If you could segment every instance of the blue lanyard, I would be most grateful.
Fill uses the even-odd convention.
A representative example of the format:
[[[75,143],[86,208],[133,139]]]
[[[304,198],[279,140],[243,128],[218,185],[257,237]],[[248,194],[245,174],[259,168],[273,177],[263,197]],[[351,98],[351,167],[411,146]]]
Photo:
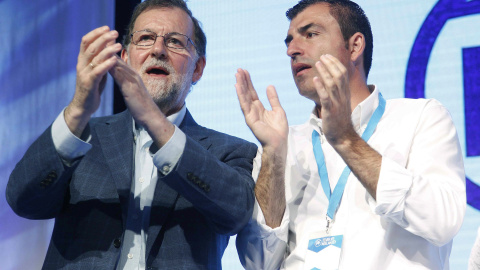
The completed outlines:
[[[351,171],[348,166],[345,167],[334,189],[333,193],[331,192],[327,170],[318,132],[314,130],[312,133],[312,139],[313,149],[318,168],[322,186],[329,203],[327,212],[327,216],[332,220],[342,198],[348,177]],[[385,106],[386,102],[380,92],[379,95],[379,102],[378,106],[372,115],[365,130],[361,136],[364,141],[368,142],[380,120],[385,110]]]

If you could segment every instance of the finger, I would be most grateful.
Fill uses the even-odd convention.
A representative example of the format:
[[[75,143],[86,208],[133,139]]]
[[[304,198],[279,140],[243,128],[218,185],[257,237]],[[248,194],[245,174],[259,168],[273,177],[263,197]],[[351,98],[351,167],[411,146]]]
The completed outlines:
[[[96,56],[99,54],[109,46],[107,45],[115,42],[117,37],[118,37],[118,32],[115,30],[113,30],[103,34],[96,39],[88,46],[86,50],[82,56],[89,62]]]
[[[235,73],[236,81],[237,82],[235,85],[236,91],[240,105],[241,108],[243,113],[247,115],[250,110],[252,101],[252,99],[248,90],[246,86],[245,74],[242,69],[238,69],[236,75]]]
[[[94,68],[100,64],[101,63],[115,55],[122,49],[122,45],[118,43],[108,46],[103,50],[96,56],[95,56],[85,68],[88,69]]]
[[[270,85],[267,88],[267,97],[271,106],[272,110],[282,110],[283,112],[283,109],[280,103],[280,101],[278,97],[278,95],[274,86]]]
[[[347,74],[347,71],[345,67],[338,59],[333,56],[327,54],[321,56],[320,59],[324,65],[325,67],[334,78],[340,78]]]
[[[109,70],[109,72],[117,83],[120,85],[126,80],[126,78],[130,72],[129,67],[118,55],[114,55],[115,62],[113,67]]]
[[[320,61],[327,72],[321,73],[322,79],[325,79],[325,83],[327,88],[331,89],[332,94],[334,94],[335,98],[344,98],[347,94],[346,92],[347,90],[345,86],[347,83],[348,77],[347,70],[343,64],[336,58],[332,56],[327,54],[321,56]]]
[[[116,43],[116,39],[114,40],[113,40],[107,43],[106,46],[107,47],[115,44]]]
[[[96,58],[92,59],[90,65],[86,68],[91,67],[92,63],[98,63],[103,62],[109,59],[113,56],[117,56],[116,53],[121,50],[122,46],[121,45],[117,43],[118,44],[113,44],[109,46],[108,50],[103,50],[101,54],[99,54]],[[107,72],[113,68],[114,67],[109,67],[112,65],[107,65],[103,68],[102,72],[104,72],[104,74],[101,79],[99,83],[99,88],[100,94],[104,89],[106,85],[107,79]]]
[[[118,36],[118,32],[114,30],[110,31],[104,33],[99,36],[97,36],[94,40],[90,40],[90,43],[85,45],[84,51],[81,51],[78,58],[78,64],[80,68],[87,65],[91,62],[93,58],[103,51],[107,46],[109,44],[115,41]]]
[[[247,83],[245,78],[245,74],[243,70],[239,68],[238,70],[237,68],[237,73],[235,74],[236,82],[236,88],[237,86],[239,90],[241,90],[242,95],[246,95],[249,94],[247,88]]]
[[[100,92],[102,87],[101,82],[105,76],[108,70],[114,66],[115,62],[115,57],[111,56],[105,59],[97,64],[90,63],[90,64],[86,66],[81,69],[77,66],[78,71],[77,72],[77,85],[84,89],[88,89],[92,90],[100,88]]]
[[[102,26],[91,31],[84,36],[82,38],[80,46],[80,49],[77,62],[77,71],[79,67],[82,68],[88,64],[89,62],[84,57],[84,55],[89,46],[94,42],[97,38],[106,33],[110,30],[108,26]]]
[[[338,101],[339,97],[339,91],[335,79],[330,72],[330,71],[322,61],[318,61],[314,64],[319,74],[316,78],[320,81],[314,82],[315,86],[320,99],[327,99],[326,95],[332,102]]]
[[[326,66],[330,72],[331,75],[339,81],[337,82],[343,83],[348,80],[348,72],[346,67],[336,58],[331,55],[327,54],[320,58],[323,60],[326,65]],[[338,85],[340,87],[344,85]]]
[[[326,89],[330,86],[324,82],[329,79],[330,75],[324,66],[324,65],[321,61],[317,61],[315,64],[315,68],[316,68],[319,75],[320,76],[315,76],[313,79],[314,85],[318,94],[321,90],[323,95],[328,95],[323,97],[325,98],[330,95],[330,92]]]
[[[152,99],[141,78],[139,74],[130,66],[117,55],[113,55],[116,61],[114,67],[109,70],[109,72],[112,76],[119,86],[120,91],[126,103],[129,108],[132,106],[137,107],[135,110],[139,109],[138,106],[148,106],[154,104]],[[155,106],[156,110],[159,108]]]
[[[330,94],[326,89],[323,84],[321,79],[319,77],[315,76],[313,79],[313,82],[315,87],[317,91],[317,96],[318,94],[320,104],[322,108],[322,110],[325,109],[329,109],[331,106],[331,101]]]
[[[243,96],[248,96],[248,92],[247,90],[246,83],[243,70],[239,68],[238,70],[237,68],[237,73],[235,74],[236,82],[235,86],[238,91],[238,93],[242,95]]]
[[[318,76],[319,80],[320,78],[324,87],[325,88],[329,88],[326,90],[330,90],[333,87],[335,86],[334,79],[332,75],[326,65],[323,61],[320,60],[315,63],[315,66],[320,76]]]
[[[101,35],[109,31],[109,27],[107,26],[102,26],[91,31],[84,36],[82,38],[80,46],[80,53],[81,53],[85,52],[86,48],[95,40]]]
[[[89,74],[91,77],[93,81],[100,82],[100,81],[106,74],[116,63],[116,55],[114,55],[92,68],[89,66],[85,68],[87,69],[91,69],[90,73]]]
[[[120,86],[120,90],[125,97],[130,93],[135,93],[139,89],[143,89],[146,94],[149,95],[139,74],[121,58],[116,54],[112,57],[116,60],[114,65],[109,71],[109,72],[118,84]],[[140,87],[134,87],[138,85]]]
[[[249,73],[247,70],[244,70],[246,82],[247,82],[247,89],[248,89],[253,100],[259,100],[257,93],[253,85],[250,74]]]

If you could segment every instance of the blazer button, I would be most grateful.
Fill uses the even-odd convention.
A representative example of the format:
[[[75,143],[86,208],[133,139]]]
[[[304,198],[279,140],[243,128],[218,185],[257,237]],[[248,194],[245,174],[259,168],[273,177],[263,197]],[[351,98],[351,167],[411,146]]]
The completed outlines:
[[[57,176],[57,174],[55,170],[54,170],[52,171],[48,174],[49,179],[50,178],[51,178],[55,179]]]
[[[120,248],[121,244],[121,243],[120,239],[116,238],[113,242],[114,247],[116,248]]]

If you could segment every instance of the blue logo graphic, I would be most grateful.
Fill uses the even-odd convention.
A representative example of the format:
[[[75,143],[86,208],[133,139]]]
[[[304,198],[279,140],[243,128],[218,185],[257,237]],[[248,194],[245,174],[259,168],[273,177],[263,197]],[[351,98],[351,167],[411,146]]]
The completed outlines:
[[[413,46],[408,63],[405,84],[405,97],[410,98],[425,98],[425,87],[426,73],[429,60],[434,44],[440,32],[448,20],[456,18],[480,13],[480,1],[476,0],[439,0],[430,12],[424,22],[419,31]],[[463,64],[465,117],[466,151],[467,157],[480,156],[480,124],[479,126],[480,116],[480,47],[474,47],[472,48],[463,48],[462,52],[463,56]],[[467,175],[466,181],[467,199],[467,203],[473,207],[480,210],[480,187],[470,180]]]

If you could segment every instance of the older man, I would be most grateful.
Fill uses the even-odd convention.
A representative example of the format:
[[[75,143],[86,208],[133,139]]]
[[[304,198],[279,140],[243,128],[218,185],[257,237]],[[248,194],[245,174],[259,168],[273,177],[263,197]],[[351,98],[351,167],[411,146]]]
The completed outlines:
[[[43,269],[221,269],[221,259],[230,235],[237,233],[247,222],[252,213],[254,199],[251,172],[256,146],[234,137],[204,128],[196,124],[185,105],[185,99],[192,85],[201,79],[205,64],[206,38],[198,22],[182,0],[148,0],[136,6],[123,47],[114,43],[119,33],[106,27],[95,29],[83,37],[78,58],[75,97],[52,124],[32,145],[12,173],[7,188],[7,199],[14,212],[23,217],[33,219],[55,218],[55,226]],[[90,117],[98,109],[107,71],[110,72],[120,86],[128,110],[117,115],[98,118]],[[121,51],[121,60],[116,54]]]
[[[399,99],[385,101],[377,87],[366,83],[372,61],[373,41],[369,22],[362,9],[350,0],[302,0],[286,13],[291,22],[285,41],[294,79],[300,94],[313,101],[315,105],[308,121],[304,124],[288,128],[286,117],[273,86],[266,89],[273,111],[266,111],[258,98],[247,72],[240,69],[237,74],[237,93],[248,125],[262,144],[261,167],[255,189],[258,208],[251,223],[237,238],[240,257],[247,269],[380,269],[449,269],[449,257],[453,238],[461,226],[466,209],[465,179],[462,156],[455,128],[447,110],[437,100],[419,100]]]

